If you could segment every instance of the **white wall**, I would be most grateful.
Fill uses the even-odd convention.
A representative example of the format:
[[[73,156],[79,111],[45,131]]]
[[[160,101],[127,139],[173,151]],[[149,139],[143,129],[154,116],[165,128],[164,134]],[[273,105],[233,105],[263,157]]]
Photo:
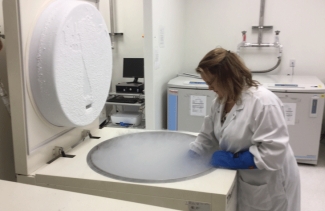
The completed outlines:
[[[113,54],[113,60],[112,79],[110,88],[110,92],[116,92],[116,83],[134,81],[130,78],[123,78],[123,58],[144,58],[143,23],[143,0],[113,0],[113,4],[114,12],[113,16],[114,22],[114,33],[123,33],[123,35],[115,35],[113,39],[114,41],[114,49],[112,50]],[[99,9],[103,16],[106,22],[108,28],[111,33],[110,13],[110,9],[109,0],[100,0],[99,3]],[[106,106],[106,115],[108,116],[112,113],[113,106]],[[139,78],[139,82],[144,82],[144,79]],[[138,109],[133,107],[128,108],[131,109]],[[122,110],[122,107],[118,108]]]
[[[284,74],[291,73],[291,69],[289,66],[289,59],[296,59],[295,75],[316,75],[325,83],[325,43],[324,39],[325,29],[325,15],[324,11],[325,5],[325,0],[312,0],[308,1],[302,0],[266,0],[265,6],[264,23],[265,26],[273,26],[273,29],[267,30],[263,34],[263,43],[274,42],[274,31],[280,30],[280,42],[283,46],[283,54],[282,61],[278,69],[267,74]],[[185,68],[190,72],[194,72],[193,68],[196,66],[205,53],[217,46],[221,46],[232,51],[236,51],[237,44],[242,41],[241,31],[247,31],[247,42],[257,43],[257,30],[252,30],[252,26],[256,26],[259,24],[260,0],[247,0],[243,1],[227,0],[186,0],[186,23]],[[273,48],[250,48],[242,51],[243,57],[248,67],[254,70],[268,69],[274,66],[277,60],[276,57],[278,51]]]
[[[9,113],[3,103],[0,96],[0,179],[5,180],[16,181],[15,175],[14,164],[13,149],[11,123],[11,119]],[[0,52],[0,78],[4,85],[7,92],[8,92],[8,82],[6,66],[6,53],[5,55],[6,50],[5,39],[0,38],[4,46],[4,47]],[[2,2],[2,0],[0,2],[0,33],[5,35],[4,28]]]
[[[166,116],[167,94],[167,84],[170,79],[176,77],[177,73],[182,72],[184,64],[184,56],[185,18],[185,10],[186,0],[163,0],[144,0],[144,17],[145,39],[145,75],[146,113],[146,129],[161,129],[166,128]]]
[[[115,85],[120,82],[133,81],[133,79],[129,78],[123,78],[122,72],[123,68],[123,58],[144,58],[143,24],[143,0],[114,0],[114,22],[115,26],[114,29],[115,33],[123,33],[123,35],[116,35],[114,41],[115,39],[115,47],[113,50],[113,67],[112,82],[110,91],[115,93]],[[110,23],[110,13],[109,0],[100,0],[100,10],[103,15],[107,25],[111,32]],[[139,79],[142,83],[145,79]]]
[[[207,52],[215,47],[220,46],[233,51],[237,51],[237,46],[242,40],[242,31],[247,31],[247,42],[257,43],[258,37],[258,31],[251,28],[259,24],[260,6],[260,0],[247,0],[243,1],[227,0],[195,0],[173,1],[144,0],[145,14],[144,18],[145,28],[149,26],[152,31],[150,40],[145,39],[151,46],[145,44],[146,51],[145,55],[146,59],[150,59],[151,63],[146,65],[147,81],[146,95],[154,99],[147,103],[147,126],[157,129],[163,128],[165,124],[166,110],[165,92],[168,79],[180,72],[194,73],[198,63]],[[289,65],[289,59],[296,59],[295,75],[315,75],[325,83],[325,42],[323,38],[325,33],[325,26],[323,22],[325,15],[323,11],[325,7],[325,0],[313,0],[309,1],[301,0],[265,0],[264,26],[273,26],[273,29],[266,29],[263,33],[262,43],[273,43],[276,29],[280,31],[280,42],[283,46],[282,62],[277,69],[265,74],[292,74],[292,69]],[[277,61],[278,49],[274,48],[247,48],[240,51],[241,55],[248,67],[252,70],[265,70],[274,67]],[[172,41],[166,40],[166,48],[159,48],[159,28],[163,24],[166,36],[170,33]],[[156,49],[158,49],[160,60],[160,68],[156,71],[154,64]]]
[[[312,0],[308,1],[302,0],[265,0],[264,26],[273,26],[273,29],[265,30],[262,40],[263,43],[270,43],[274,42],[275,31],[280,29],[280,42],[283,46],[282,62],[276,70],[265,74],[279,74],[283,75],[292,74],[292,68],[288,66],[290,59],[296,59],[296,66],[294,69],[294,75],[315,75],[325,84],[325,42],[324,38],[325,30],[325,15],[324,11],[325,5],[325,0]],[[241,31],[247,31],[247,42],[253,43],[257,43],[258,37],[258,30],[252,30],[252,26],[257,26],[259,23],[260,7],[260,0],[247,0],[243,1],[227,0],[186,0],[186,16],[185,21],[186,29],[185,59],[184,68],[188,72],[193,72],[198,63],[207,52],[217,46],[223,47],[232,51],[236,51],[238,45],[242,40]],[[278,50],[274,48],[249,48],[241,50],[241,55],[248,67],[253,70],[265,70],[274,66],[277,61]],[[322,132],[325,132],[325,125],[323,124]]]

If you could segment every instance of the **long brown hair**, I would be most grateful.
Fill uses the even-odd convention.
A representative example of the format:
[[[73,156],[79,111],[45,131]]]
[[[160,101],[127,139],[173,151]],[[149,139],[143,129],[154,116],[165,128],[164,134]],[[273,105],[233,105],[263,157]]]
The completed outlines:
[[[251,86],[257,87],[260,83],[252,79],[252,75],[250,71],[243,62],[238,55],[232,52],[226,50],[222,48],[215,48],[206,54],[200,62],[196,70],[198,73],[207,72],[214,76],[213,80],[218,89],[223,93],[223,97],[218,97],[219,101],[227,101],[232,100],[237,103],[240,99],[241,93],[245,88],[253,87]]]

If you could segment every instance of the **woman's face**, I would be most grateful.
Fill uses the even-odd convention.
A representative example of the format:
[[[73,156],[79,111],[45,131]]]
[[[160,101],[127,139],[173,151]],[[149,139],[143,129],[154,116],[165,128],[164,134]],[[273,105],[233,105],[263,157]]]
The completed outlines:
[[[218,94],[219,97],[222,97],[222,92],[221,94],[220,88],[219,90],[216,82],[217,80],[216,76],[212,75],[210,72],[206,71],[207,72],[201,72],[200,74],[203,80],[205,81],[209,88],[209,90],[211,90]]]

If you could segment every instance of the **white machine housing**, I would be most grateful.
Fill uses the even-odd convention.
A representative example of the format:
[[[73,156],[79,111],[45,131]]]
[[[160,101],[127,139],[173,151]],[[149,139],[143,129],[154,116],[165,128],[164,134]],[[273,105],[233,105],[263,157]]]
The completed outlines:
[[[288,76],[286,75],[269,75],[257,74],[252,77],[261,83],[265,87],[275,93],[281,100],[284,104],[285,110],[285,115],[288,127],[290,138],[290,144],[293,149],[295,157],[299,163],[312,164],[316,165],[318,160],[319,148],[324,110],[325,88],[324,84],[315,76],[295,75]]]
[[[103,141],[121,135],[132,132],[141,132],[140,130],[119,128],[108,128],[98,129],[99,125],[98,119],[91,124],[83,127],[58,127],[47,122],[37,113],[36,107],[32,106],[32,99],[26,87],[28,70],[27,62],[29,57],[28,48],[33,30],[38,17],[51,2],[64,0],[3,0],[7,50],[7,62],[11,108],[15,163],[15,168],[18,182],[43,186],[77,192],[124,200],[181,210],[188,211],[194,210],[225,211],[236,211],[236,171],[231,170],[217,169],[203,176],[188,180],[170,183],[148,184],[125,182],[101,175],[92,170],[87,164],[86,157],[89,151]],[[76,155],[72,158],[68,157],[60,157],[54,160],[58,153],[63,151],[68,155]],[[83,1],[98,6],[94,1]],[[91,137],[100,137],[94,139]],[[103,0],[99,3],[106,2]]]
[[[288,126],[290,137],[290,143],[296,158],[299,163],[313,164],[317,164],[322,124],[324,107],[325,91],[325,86],[316,76],[301,76],[271,75],[257,74],[252,77],[261,83],[265,87],[275,93],[282,101],[285,107],[285,114]],[[205,115],[209,114],[212,101],[217,95],[209,89],[205,82],[201,79],[179,76],[169,81],[168,86],[168,129],[173,130],[199,132]],[[202,107],[202,112],[192,112],[197,106]],[[198,97],[202,100],[197,104],[193,96]]]
[[[211,110],[212,100],[216,97],[216,93],[209,89],[205,82],[201,79],[189,77],[180,76],[170,80],[168,83],[167,100],[168,107],[167,116],[167,129],[170,130],[186,131],[195,132],[199,132],[203,122],[205,116],[209,114]]]

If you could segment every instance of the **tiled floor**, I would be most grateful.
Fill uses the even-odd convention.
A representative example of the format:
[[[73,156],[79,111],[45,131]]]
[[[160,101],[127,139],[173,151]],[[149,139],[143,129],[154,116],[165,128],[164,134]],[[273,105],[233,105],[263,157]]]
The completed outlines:
[[[300,173],[301,181],[301,211],[325,211],[325,143],[323,140],[320,145],[319,158],[317,166],[299,164]]]

